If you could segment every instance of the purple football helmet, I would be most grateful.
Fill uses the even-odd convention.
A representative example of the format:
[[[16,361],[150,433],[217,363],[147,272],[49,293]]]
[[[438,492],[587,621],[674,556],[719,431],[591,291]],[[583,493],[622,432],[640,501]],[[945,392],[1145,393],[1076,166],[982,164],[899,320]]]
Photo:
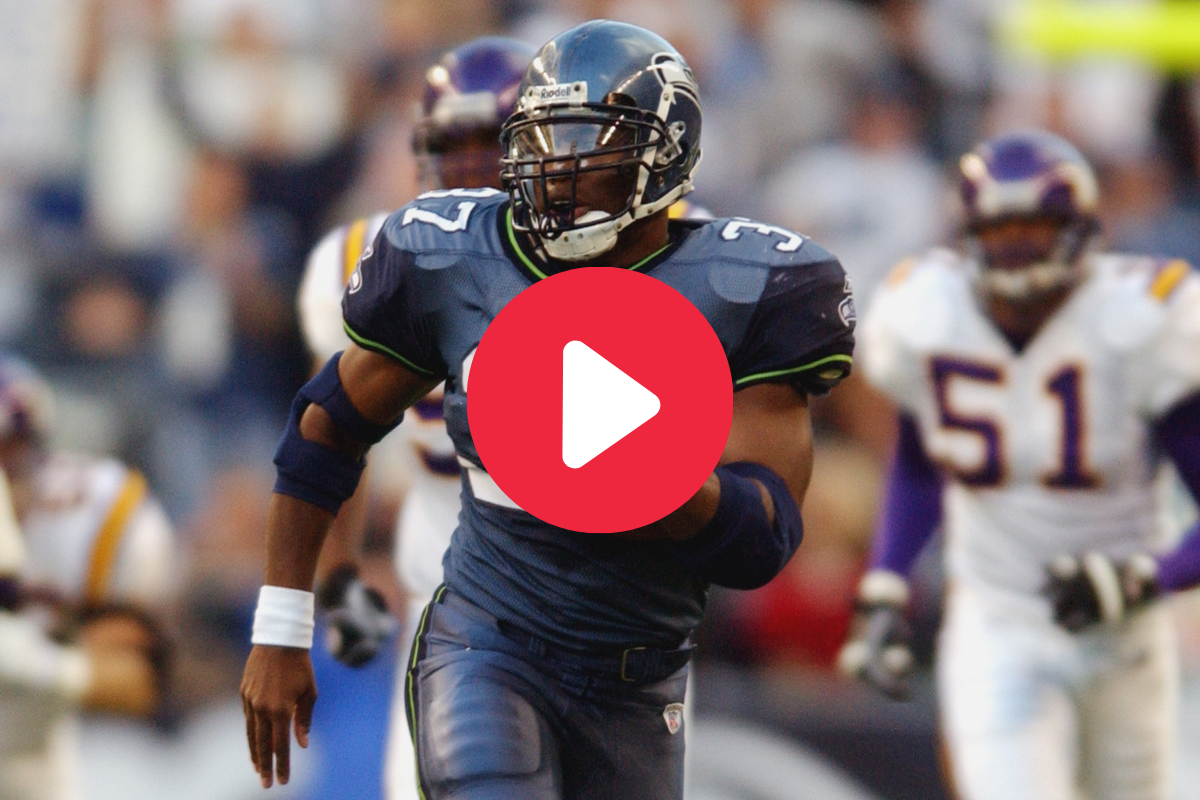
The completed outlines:
[[[413,150],[418,159],[422,182],[426,188],[500,188],[500,132],[503,122],[515,110],[520,82],[537,49],[517,39],[489,36],[476,39],[447,53],[426,72],[425,89],[413,138]]]
[[[1072,144],[1046,131],[1029,130],[1002,135],[980,143],[960,160],[960,190],[965,213],[967,244],[980,266],[979,280],[983,291],[1010,301],[1026,301],[1073,284],[1083,276],[1083,253],[1097,230],[1098,182],[1089,164]],[[990,226],[1016,219],[1052,221],[1060,225],[1056,240],[1049,252],[1016,253],[1002,265],[982,247],[979,234]]]

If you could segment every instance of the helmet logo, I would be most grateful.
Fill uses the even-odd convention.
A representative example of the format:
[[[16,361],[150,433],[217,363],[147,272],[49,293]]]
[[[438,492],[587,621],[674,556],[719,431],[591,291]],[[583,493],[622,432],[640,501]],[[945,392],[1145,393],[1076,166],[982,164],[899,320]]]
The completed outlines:
[[[654,55],[651,59],[651,68],[664,88],[663,100],[670,106],[676,102],[675,94],[680,93],[699,105],[699,90],[692,73],[677,53],[662,52]],[[666,119],[665,110],[660,103],[660,117]]]
[[[856,321],[856,312],[853,297],[847,294],[840,302],[838,306],[838,312],[839,318],[845,327],[851,327]]]

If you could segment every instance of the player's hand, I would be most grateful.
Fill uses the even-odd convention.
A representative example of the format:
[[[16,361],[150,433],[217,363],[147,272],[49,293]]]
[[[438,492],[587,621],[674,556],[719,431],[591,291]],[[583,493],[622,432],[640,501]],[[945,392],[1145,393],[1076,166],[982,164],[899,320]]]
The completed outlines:
[[[857,677],[882,694],[897,700],[906,700],[909,695],[908,678],[912,670],[911,631],[905,616],[908,594],[907,584],[899,574],[883,570],[871,570],[860,584],[855,616],[849,638],[839,654],[837,667],[845,674]]]
[[[316,594],[318,607],[325,611],[327,624],[326,646],[331,655],[339,661],[351,667],[359,667],[372,660],[386,641],[398,629],[398,621],[389,613],[386,602],[378,591],[363,584],[352,565],[342,565],[337,568],[323,581]]]
[[[1141,553],[1119,563],[1100,553],[1090,552],[1080,556],[1065,554],[1056,557],[1047,567],[1047,581],[1041,592],[1050,601],[1055,622],[1073,633],[1097,623],[1117,624],[1130,612],[1152,601],[1159,594],[1156,561]]]
[[[317,696],[316,686],[309,651],[305,649],[256,644],[252,649],[245,668],[240,690],[246,721],[246,729],[252,762],[261,779],[264,788],[269,788],[276,775],[280,784],[287,784],[290,774],[290,731],[293,721],[296,738],[301,747],[307,747],[313,709]]]

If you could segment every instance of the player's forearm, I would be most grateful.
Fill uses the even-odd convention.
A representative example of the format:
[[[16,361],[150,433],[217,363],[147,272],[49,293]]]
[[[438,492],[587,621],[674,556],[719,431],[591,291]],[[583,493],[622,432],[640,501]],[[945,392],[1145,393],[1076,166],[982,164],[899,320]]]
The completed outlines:
[[[367,512],[369,464],[355,492],[350,499],[345,502],[334,519],[324,541],[317,568],[317,576],[320,583],[334,570],[346,564],[357,564],[361,557]]]
[[[325,538],[333,519],[333,514],[310,503],[288,495],[273,493],[269,505],[266,537],[267,559],[264,581],[267,585],[311,591],[315,576],[317,563]]]

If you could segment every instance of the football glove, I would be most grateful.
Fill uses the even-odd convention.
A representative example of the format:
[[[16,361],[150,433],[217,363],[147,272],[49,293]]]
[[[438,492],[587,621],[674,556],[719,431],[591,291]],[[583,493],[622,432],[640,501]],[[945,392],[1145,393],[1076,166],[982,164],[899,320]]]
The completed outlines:
[[[1081,556],[1066,554],[1056,557],[1047,567],[1047,581],[1041,593],[1050,600],[1055,622],[1073,633],[1100,622],[1111,625],[1117,624],[1130,612],[1149,603],[1158,596],[1157,565],[1153,558],[1145,554],[1138,554],[1118,563],[1101,553],[1089,552]]]
[[[911,647],[911,630],[905,617],[909,594],[907,583],[898,573],[877,569],[867,573],[859,587],[856,611],[849,638],[839,654],[838,667],[845,674],[857,677],[882,694],[897,700],[906,700],[909,695],[908,679],[914,663]]]
[[[316,593],[317,606],[326,613],[326,648],[335,659],[348,666],[360,667],[372,660],[386,641],[398,629],[398,622],[390,613],[383,597],[376,589],[366,586],[358,577],[356,567],[346,564],[336,568],[322,583]]]

